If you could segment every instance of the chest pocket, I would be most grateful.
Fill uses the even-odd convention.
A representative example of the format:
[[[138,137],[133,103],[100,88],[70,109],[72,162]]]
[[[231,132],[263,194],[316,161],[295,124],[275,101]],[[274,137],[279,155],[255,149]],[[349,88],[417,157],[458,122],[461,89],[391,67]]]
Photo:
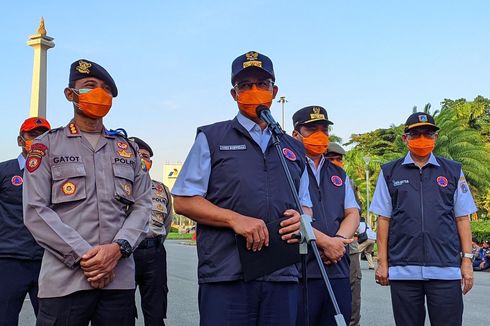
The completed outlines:
[[[82,200],[86,198],[86,172],[83,163],[69,163],[67,164],[55,165],[51,167],[52,177],[52,196],[51,200],[53,204]]]
[[[115,185],[115,199],[126,205],[130,205],[134,203],[133,191],[134,175],[134,171],[132,167],[128,165],[118,164],[113,164],[114,179]]]

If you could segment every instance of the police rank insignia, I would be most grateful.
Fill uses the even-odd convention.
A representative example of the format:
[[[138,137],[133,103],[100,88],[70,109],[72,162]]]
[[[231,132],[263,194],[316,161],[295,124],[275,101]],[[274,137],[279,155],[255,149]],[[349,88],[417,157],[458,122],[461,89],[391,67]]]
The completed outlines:
[[[47,146],[43,145],[45,144],[36,143],[31,146],[31,150],[30,150],[26,159],[26,169],[31,173],[35,171],[40,165],[42,161],[42,156],[43,158],[46,154]]]
[[[130,158],[132,157],[132,153],[131,152],[124,149],[120,149],[122,150],[118,150],[117,153],[122,157],[126,158]]]
[[[340,176],[335,175],[331,177],[331,181],[335,186],[339,187],[343,185],[343,181]]]
[[[12,177],[11,180],[12,185],[17,186],[18,186],[22,185],[23,181],[23,178],[20,176],[16,175]]]
[[[117,142],[117,146],[119,149],[123,149],[124,150],[128,148],[128,144],[123,142]]]
[[[283,148],[283,150],[282,151],[284,156],[288,159],[292,161],[295,161],[297,159],[296,155],[291,149],[287,148]]]
[[[76,192],[76,185],[73,183],[68,181],[63,184],[61,188],[62,188],[62,192],[67,196],[72,195]]]
[[[447,187],[448,183],[448,182],[447,178],[443,176],[438,176],[436,180],[438,185],[442,187]]]
[[[74,135],[79,134],[78,130],[75,124],[74,123],[70,123],[69,126],[69,128],[70,134]]]
[[[246,68],[252,66],[258,67],[262,67],[262,61],[257,60],[259,54],[256,52],[251,51],[245,54],[247,61],[243,62],[243,68]]]
[[[85,74],[89,74],[90,72],[89,68],[93,65],[92,64],[88,62],[81,60],[80,59],[79,64],[75,69],[79,72]]]

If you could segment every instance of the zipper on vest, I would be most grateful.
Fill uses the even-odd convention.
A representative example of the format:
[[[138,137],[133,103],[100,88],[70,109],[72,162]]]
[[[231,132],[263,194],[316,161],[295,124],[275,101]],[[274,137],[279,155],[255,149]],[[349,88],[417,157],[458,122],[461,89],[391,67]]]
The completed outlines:
[[[265,173],[266,179],[266,186],[267,192],[266,197],[267,213],[269,217],[271,216],[270,203],[269,197],[270,197],[269,191],[270,191],[269,177],[268,173]],[[264,171],[266,172],[268,171],[267,166],[266,154],[264,152],[263,155]]]
[[[422,241],[423,255],[424,259],[423,264],[425,267],[426,261],[425,241],[425,221],[424,217],[423,190],[423,170],[421,167],[419,170],[420,179],[419,177],[420,183],[420,189],[419,194],[420,192],[421,211],[421,215],[422,233]]]

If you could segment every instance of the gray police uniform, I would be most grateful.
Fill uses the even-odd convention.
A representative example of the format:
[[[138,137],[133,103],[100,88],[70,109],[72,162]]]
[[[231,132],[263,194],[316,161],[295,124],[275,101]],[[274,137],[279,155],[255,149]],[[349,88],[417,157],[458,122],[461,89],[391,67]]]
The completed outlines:
[[[166,250],[162,244],[170,230],[172,219],[172,203],[169,190],[163,183],[152,180],[152,201],[153,205],[149,221],[149,230],[147,238],[141,242],[138,248],[133,254],[136,265],[136,273],[135,277],[141,296],[141,304],[145,321],[145,325],[164,325],[163,319],[166,318],[167,306],[167,292],[168,294],[167,277]]]
[[[134,248],[145,235],[152,204],[151,197],[150,178],[142,168],[140,160],[135,151],[136,145],[132,145],[120,135],[113,135],[104,130],[95,148],[82,135],[74,123],[70,122],[68,126],[52,130],[36,139],[27,158],[25,180],[26,185],[23,190],[24,202],[24,222],[39,244],[45,248],[39,280],[39,298],[61,297],[77,291],[92,289],[79,265],[80,257],[95,245],[112,243],[114,239],[126,239]],[[135,287],[133,257],[120,260],[114,270],[116,278],[104,289],[131,289]]]

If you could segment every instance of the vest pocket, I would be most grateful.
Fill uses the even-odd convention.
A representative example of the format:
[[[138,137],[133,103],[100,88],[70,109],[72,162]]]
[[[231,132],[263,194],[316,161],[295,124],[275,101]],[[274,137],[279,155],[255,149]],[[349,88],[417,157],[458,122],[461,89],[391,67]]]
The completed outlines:
[[[119,164],[113,164],[114,179],[115,185],[115,198],[120,202],[126,205],[130,205],[134,203],[133,191],[134,173],[134,169],[130,166]]]
[[[53,204],[56,204],[81,200],[86,198],[86,172],[83,163],[66,163],[68,164],[55,165],[51,167],[52,177],[52,196],[51,200]]]

